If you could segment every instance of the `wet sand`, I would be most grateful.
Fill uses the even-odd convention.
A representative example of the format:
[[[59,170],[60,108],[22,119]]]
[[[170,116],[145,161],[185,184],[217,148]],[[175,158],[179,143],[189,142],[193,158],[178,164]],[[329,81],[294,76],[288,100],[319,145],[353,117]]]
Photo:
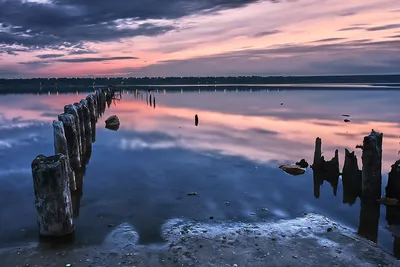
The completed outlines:
[[[375,244],[361,237],[323,216],[313,214],[309,214],[300,218],[268,223],[223,223],[212,220],[208,224],[177,219],[167,221],[162,228],[162,234],[165,241],[160,244],[138,245],[139,235],[129,224],[123,224],[115,227],[100,246],[80,247],[81,248],[59,247],[50,249],[38,244],[31,244],[27,246],[0,250],[1,266],[83,266],[99,267],[106,266],[216,266],[250,266],[255,267],[260,266],[350,266],[354,267],[383,266],[399,266],[399,262],[392,256],[382,250]]]

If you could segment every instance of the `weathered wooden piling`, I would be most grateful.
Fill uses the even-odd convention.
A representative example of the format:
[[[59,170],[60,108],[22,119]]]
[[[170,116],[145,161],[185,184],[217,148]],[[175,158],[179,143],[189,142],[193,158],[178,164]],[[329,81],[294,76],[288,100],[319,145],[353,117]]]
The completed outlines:
[[[91,135],[92,137],[91,130],[91,118],[90,111],[88,105],[88,103],[86,99],[82,99],[80,102],[82,106],[83,115],[84,121],[85,135],[86,145],[88,148],[90,144],[91,147],[92,140]]]
[[[356,202],[357,197],[361,197],[362,178],[361,171],[358,166],[357,156],[355,155],[354,151],[350,153],[348,149],[345,149],[345,159],[342,173],[343,195],[343,203],[347,204],[352,205]]]
[[[68,146],[68,150],[69,158],[70,165],[74,172],[80,167],[81,167],[81,160],[79,144],[79,138],[78,133],[76,127],[75,119],[73,115],[65,113],[58,115],[58,120],[63,123],[64,131]]]
[[[385,189],[386,195],[386,197],[393,198],[400,200],[400,160],[397,160],[391,167],[391,171],[389,172],[387,185]]]
[[[78,145],[79,159],[83,158],[82,157],[83,152],[82,151],[82,129],[80,125],[81,125],[80,118],[77,108],[74,105],[70,104],[71,105],[66,105],[64,108],[64,113],[72,115],[74,119],[75,124],[75,128],[77,135],[78,140]],[[79,165],[80,167],[80,162]]]
[[[37,213],[37,217],[39,229],[39,235],[43,237],[64,237],[74,232],[74,225],[72,215],[71,197],[67,167],[67,157],[62,154],[58,154],[48,157],[41,155],[37,156],[33,161],[31,166],[32,170],[33,182],[35,194],[35,204]]]
[[[153,96],[153,107],[156,108],[156,103],[155,96]]]
[[[81,158],[85,155],[86,151],[86,147],[85,128],[85,122],[83,112],[82,104],[77,102],[73,104],[75,107],[78,113],[79,121],[79,128],[81,143]]]
[[[325,161],[324,156],[322,156],[322,152],[321,148],[322,142],[320,138],[316,138],[315,148],[314,155],[314,161],[312,167],[313,171],[314,191],[314,196],[319,199],[320,193],[320,187],[323,183],[325,181],[329,182],[333,189],[333,192],[336,197],[337,193],[337,190],[340,173],[339,168],[338,150],[335,150],[335,156],[329,161]]]
[[[76,188],[75,178],[75,174],[71,167],[69,158],[68,145],[67,140],[65,134],[63,123],[60,121],[53,121],[53,126],[54,144],[55,154],[62,154],[66,156],[66,162],[68,174],[70,185],[70,190],[74,191]]]
[[[363,165],[362,172],[362,198],[367,201],[377,202],[375,201],[381,197],[382,175],[381,173],[382,157],[382,144],[383,134],[376,132],[373,129],[370,135],[364,137],[363,145],[362,160]]]
[[[153,95],[149,94],[149,103],[151,107],[152,105],[152,96]]]
[[[93,94],[89,94],[86,98],[87,101],[90,114],[91,133],[91,140],[93,144],[95,142],[96,134],[96,117],[95,100],[94,102],[95,96],[94,98]]]
[[[198,126],[199,120],[197,113],[195,116],[195,126]]]

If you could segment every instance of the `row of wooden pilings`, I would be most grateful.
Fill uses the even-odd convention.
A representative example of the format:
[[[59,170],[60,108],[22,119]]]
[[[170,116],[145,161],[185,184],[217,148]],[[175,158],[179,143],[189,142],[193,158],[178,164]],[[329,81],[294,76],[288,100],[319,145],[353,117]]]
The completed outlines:
[[[322,142],[320,138],[316,138],[313,167],[314,193],[315,197],[319,199],[320,193],[320,187],[324,181],[328,181],[332,185],[335,196],[336,194],[340,174],[342,176],[343,192],[343,203],[353,205],[359,197],[360,201],[360,209],[358,233],[363,236],[372,241],[377,243],[381,204],[386,204],[386,219],[389,225],[400,225],[400,160],[398,160],[391,166],[385,191],[385,196],[382,196],[382,152],[383,134],[372,130],[371,134],[364,137],[363,144],[357,147],[362,149],[362,167],[360,171],[355,153],[346,149],[343,169],[341,174],[339,169],[338,150],[335,151],[335,156],[327,162],[322,155],[321,144]],[[393,247],[393,253],[400,258],[400,237],[395,236]]]
[[[107,103],[109,107],[115,91],[108,89],[97,89],[94,93],[90,93],[87,97],[73,104],[66,105],[62,114],[58,115],[58,120],[53,120],[54,150],[54,155],[50,156],[38,155],[33,161],[31,166],[32,172],[39,233],[40,237],[64,237],[73,234],[75,230],[73,216],[79,214],[79,203],[82,192],[83,178],[86,166],[90,158],[92,151],[92,143],[94,143],[96,138],[96,124],[99,118],[104,114]]]

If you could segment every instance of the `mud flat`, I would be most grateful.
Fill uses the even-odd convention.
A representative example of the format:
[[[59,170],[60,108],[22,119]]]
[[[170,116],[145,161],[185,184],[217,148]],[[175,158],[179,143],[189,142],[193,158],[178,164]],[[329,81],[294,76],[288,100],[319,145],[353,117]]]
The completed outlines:
[[[209,224],[178,219],[170,220],[163,225],[161,232],[165,240],[164,244],[143,245],[139,244],[139,236],[133,227],[127,224],[123,224],[112,228],[102,245],[76,248],[66,247],[59,247],[50,249],[38,244],[30,244],[23,247],[17,247],[6,249],[0,251],[1,265],[9,267],[16,266],[86,266],[90,267],[121,266],[239,266],[319,266],[349,266],[356,267],[399,266],[400,262],[371,242],[358,236],[348,229],[343,227],[323,216],[314,214],[309,214],[300,218],[267,223],[231,223],[212,221]]]

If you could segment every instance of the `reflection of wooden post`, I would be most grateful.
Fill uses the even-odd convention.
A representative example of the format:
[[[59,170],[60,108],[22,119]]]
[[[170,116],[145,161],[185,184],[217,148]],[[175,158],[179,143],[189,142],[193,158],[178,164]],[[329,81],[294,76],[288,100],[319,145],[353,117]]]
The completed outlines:
[[[79,216],[80,204],[83,193],[83,181],[85,173],[86,167],[84,164],[83,166],[76,171],[76,178],[77,190],[73,192],[71,192],[72,204],[74,217],[78,217]]]
[[[359,223],[358,234],[376,243],[378,238],[378,231],[380,212],[380,204],[376,202],[372,202],[366,201],[362,199],[361,202],[361,207],[360,212]]]
[[[70,164],[73,170],[75,171],[81,166],[81,162],[79,146],[78,134],[76,128],[76,124],[73,115],[64,113],[65,114],[62,114],[58,115],[58,119],[63,123],[65,136],[67,141],[68,147],[69,158]]]
[[[314,192],[314,196],[319,199],[320,193],[320,186],[323,184],[324,180],[328,181],[332,187],[335,197],[337,193],[337,188],[340,174],[339,167],[338,150],[335,151],[335,156],[329,161],[325,161],[321,151],[322,142],[320,138],[317,138],[316,141],[314,155],[314,161],[312,166],[313,172]]]
[[[76,190],[75,176],[74,172],[71,168],[69,159],[68,144],[65,135],[63,123],[60,121],[53,121],[53,128],[54,142],[55,154],[59,154],[58,153],[62,154],[66,156],[66,162],[69,180],[70,184],[70,188],[72,191]]]
[[[77,108],[73,105],[67,105],[64,107],[64,111],[66,114],[70,114],[73,116],[75,124],[75,128],[77,133],[78,142],[79,156],[80,160],[82,156],[82,139],[81,134],[82,136],[81,130],[82,130],[80,126],[80,119]],[[79,165],[80,167],[80,162]]]
[[[369,201],[374,202],[381,197],[381,191],[382,177],[381,173],[382,157],[382,144],[383,134],[376,132],[373,129],[369,136],[364,137],[363,146],[362,161],[363,165],[362,174],[362,197],[365,201]]]
[[[349,205],[353,205],[357,198],[361,196],[361,188],[362,184],[361,169],[359,171],[357,158],[353,150],[350,154],[349,150],[345,149],[345,160],[343,169],[342,173],[343,195],[343,203],[348,203]]]
[[[61,237],[71,234],[74,230],[74,226],[72,216],[71,198],[68,175],[66,158],[63,154],[58,154],[53,156],[47,157],[40,155],[35,158],[32,163],[32,172],[35,195],[35,202],[37,213],[37,217],[39,229],[39,235],[45,237]]]
[[[85,155],[86,151],[86,147],[85,128],[85,124],[83,112],[82,104],[77,102],[73,104],[75,107],[78,113],[79,121],[80,136],[81,140],[81,158]]]

